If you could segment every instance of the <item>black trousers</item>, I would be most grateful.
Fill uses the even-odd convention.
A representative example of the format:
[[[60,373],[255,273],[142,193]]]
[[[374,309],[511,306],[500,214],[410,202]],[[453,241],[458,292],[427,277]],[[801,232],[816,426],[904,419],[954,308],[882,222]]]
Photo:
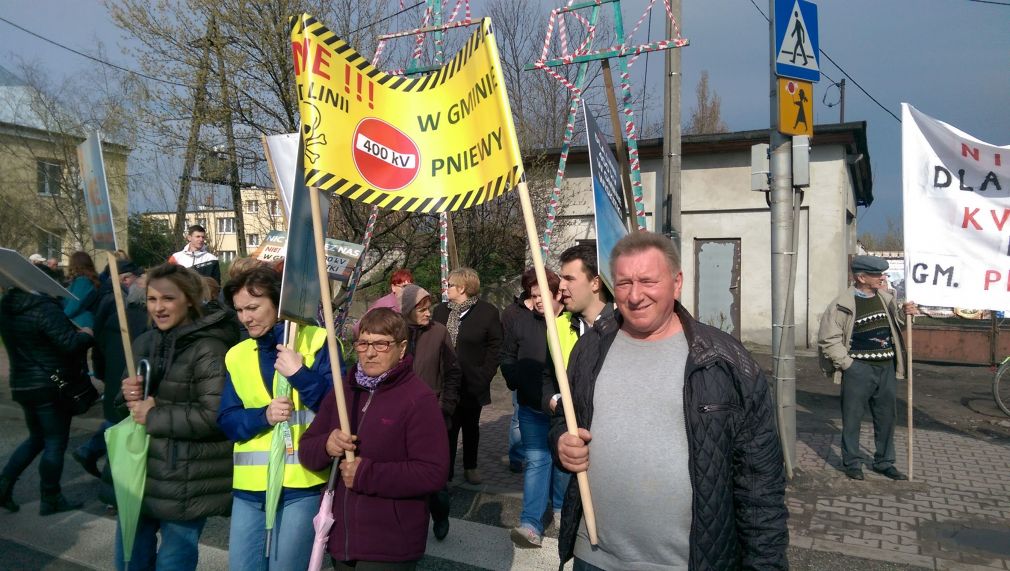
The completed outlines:
[[[841,391],[842,424],[842,457],[845,468],[859,468],[863,459],[859,445],[860,425],[867,409],[870,411],[873,423],[875,446],[873,467],[879,471],[893,466],[896,458],[894,435],[896,415],[896,376],[893,361],[885,366],[876,366],[855,360],[848,370],[844,370]]]
[[[457,406],[452,418],[452,426],[449,432],[450,466],[450,479],[454,469],[457,450],[457,444],[460,432],[462,431],[463,443],[463,463],[464,469],[475,469],[477,465],[479,438],[479,424],[482,406],[461,401]]]

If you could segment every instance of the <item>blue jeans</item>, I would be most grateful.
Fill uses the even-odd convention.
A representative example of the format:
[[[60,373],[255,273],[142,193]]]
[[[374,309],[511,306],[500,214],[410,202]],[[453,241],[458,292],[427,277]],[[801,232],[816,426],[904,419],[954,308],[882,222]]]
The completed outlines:
[[[141,514],[139,518],[132,556],[128,566],[129,571],[141,571],[155,569],[159,571],[194,571],[197,567],[199,550],[199,539],[203,528],[207,518],[185,521],[159,520]],[[121,532],[117,521],[115,552],[115,564],[117,571],[125,571],[127,567],[123,560],[124,551]],[[161,531],[161,544],[159,550],[157,532]]]
[[[520,517],[521,524],[530,527],[542,535],[543,531],[542,519],[550,499],[554,511],[560,511],[568,484],[570,475],[554,466],[548,444],[550,416],[536,409],[522,405],[517,408],[526,460],[523,494],[523,507]]]
[[[60,481],[64,464],[64,457],[69,439],[69,432],[72,416],[53,401],[39,404],[31,404],[19,403],[24,413],[29,435],[14,451],[3,470],[2,475],[13,482],[24,472],[41,452],[42,456],[39,467],[41,495],[52,496],[61,493]]]
[[[518,413],[519,406],[517,400],[517,392],[512,390],[512,401],[514,411],[510,421],[509,442],[509,461],[511,465],[521,465],[525,460]]]
[[[265,556],[266,543],[265,514],[262,502],[234,497],[232,510],[229,543],[229,569],[251,571],[305,570],[308,566],[313,544],[314,532],[312,520],[320,507],[320,494],[288,500],[284,499],[278,507],[271,543],[271,551],[269,561]]]

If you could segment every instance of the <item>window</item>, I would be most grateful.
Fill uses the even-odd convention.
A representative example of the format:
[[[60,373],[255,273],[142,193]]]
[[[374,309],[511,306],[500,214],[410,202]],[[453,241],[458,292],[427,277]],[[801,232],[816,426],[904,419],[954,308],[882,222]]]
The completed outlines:
[[[268,212],[270,216],[280,216],[280,211],[278,206],[278,202],[276,199],[272,199],[267,201],[268,208]]]
[[[246,202],[246,211],[252,213],[257,213],[259,210],[259,200],[250,200]]]
[[[236,251],[219,251],[219,260],[223,263],[230,263],[234,261],[236,256]]]
[[[38,253],[45,258],[55,258],[59,259],[62,255],[63,235],[62,231],[55,231],[39,230],[38,237]]]
[[[63,164],[57,161],[39,160],[37,163],[37,191],[39,195],[50,196],[59,196],[61,193],[61,187]]]
[[[258,246],[260,243],[260,234],[247,234],[247,246]]]
[[[207,227],[207,219],[205,218],[196,218],[196,224],[205,228]]]
[[[217,219],[217,232],[221,234],[230,234],[235,232],[235,217],[223,217]]]

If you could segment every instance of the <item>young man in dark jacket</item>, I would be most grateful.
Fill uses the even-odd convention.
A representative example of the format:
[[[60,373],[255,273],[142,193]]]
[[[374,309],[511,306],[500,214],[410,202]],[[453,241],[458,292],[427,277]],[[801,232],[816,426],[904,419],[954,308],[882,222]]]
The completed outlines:
[[[593,498],[596,513],[601,514],[597,547],[592,548],[582,521],[583,511],[576,480],[572,479],[564,503],[559,542],[561,561],[576,557],[575,569],[630,569],[633,563],[691,569],[787,569],[788,534],[783,463],[768,385],[762,371],[739,342],[723,332],[694,320],[678,301],[683,280],[677,251],[667,237],[642,231],[628,236],[617,243],[611,256],[618,316],[599,323],[576,344],[568,364],[573,403],[562,402],[553,417],[550,441],[560,465],[575,473],[588,470],[591,441]],[[562,409],[573,405],[579,428],[579,436],[567,434]]]
[[[119,321],[111,279],[103,282],[98,291],[99,298],[95,315],[95,345],[92,356],[94,377],[103,381],[104,386],[102,404],[105,421],[87,442],[73,451],[71,456],[95,477],[103,477],[97,463],[106,453],[104,431],[123,419],[122,412],[117,409],[115,402],[121,391],[121,381],[124,376],[132,375],[136,371],[125,371],[126,362]],[[117,260],[124,305],[124,309],[131,341],[149,329],[145,281],[142,277],[143,270],[130,260]]]

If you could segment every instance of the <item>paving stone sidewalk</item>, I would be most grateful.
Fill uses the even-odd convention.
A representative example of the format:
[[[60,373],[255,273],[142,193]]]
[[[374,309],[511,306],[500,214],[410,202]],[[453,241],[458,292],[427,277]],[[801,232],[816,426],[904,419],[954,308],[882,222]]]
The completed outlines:
[[[826,420],[813,432],[798,433],[796,474],[787,491],[792,546],[930,569],[955,570],[1010,569],[1010,447],[950,432],[915,429],[915,482],[894,482],[867,469],[865,482],[850,481],[841,471],[840,426]],[[484,481],[480,486],[469,485],[462,479],[462,465],[457,460],[455,486],[464,489],[521,498],[522,475],[509,472],[507,462],[507,431],[512,412],[510,403],[497,403],[482,410],[479,468]],[[899,470],[906,471],[907,430],[899,426],[895,436]],[[864,455],[872,459],[872,424],[865,422],[862,433]]]
[[[865,482],[850,481],[841,471],[841,447],[840,426],[838,430],[798,433],[798,474],[790,484],[787,496],[791,515],[790,526],[793,544],[799,547],[839,551],[862,557],[937,569],[1010,569],[1010,447],[949,432],[915,429],[914,482],[894,482],[867,469]],[[895,436],[899,469],[907,472],[907,430],[899,427]],[[864,422],[861,445],[867,458],[872,458],[872,425]]]

